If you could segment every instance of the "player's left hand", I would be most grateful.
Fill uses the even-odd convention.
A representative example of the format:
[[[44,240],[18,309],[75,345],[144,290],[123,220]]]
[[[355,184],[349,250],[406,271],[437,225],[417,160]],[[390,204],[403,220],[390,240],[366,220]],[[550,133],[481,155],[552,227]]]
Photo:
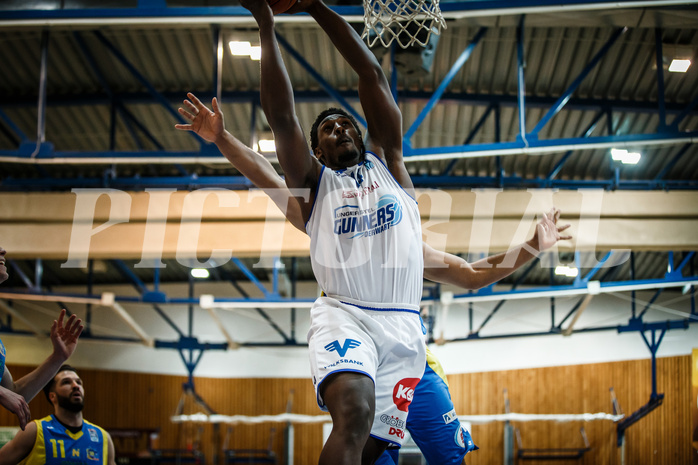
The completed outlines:
[[[534,239],[538,245],[537,249],[539,252],[547,249],[553,246],[560,240],[567,240],[572,239],[572,235],[561,235],[560,233],[566,230],[570,227],[570,223],[560,226],[557,225],[560,215],[560,210],[554,207],[547,213],[545,213],[538,223],[535,230]]]
[[[60,314],[58,320],[55,319],[51,327],[50,336],[53,347],[54,353],[66,360],[74,353],[78,339],[84,328],[81,319],[77,318],[74,314],[70,316],[64,325],[63,321],[67,311],[63,309]]]

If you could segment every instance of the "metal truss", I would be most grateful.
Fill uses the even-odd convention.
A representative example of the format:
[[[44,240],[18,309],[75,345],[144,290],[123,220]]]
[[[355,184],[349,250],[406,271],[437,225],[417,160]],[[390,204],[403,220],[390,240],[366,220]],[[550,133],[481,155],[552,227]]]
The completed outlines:
[[[517,72],[519,85],[516,96],[471,95],[449,94],[446,89],[487,33],[487,28],[480,28],[433,93],[406,91],[398,92],[395,87],[397,71],[392,62],[393,93],[400,100],[429,99],[422,111],[409,127],[403,141],[405,161],[452,160],[440,175],[414,176],[415,184],[422,187],[445,187],[449,186],[543,188],[575,189],[589,187],[612,189],[697,189],[698,180],[664,180],[669,171],[698,139],[698,131],[680,131],[679,126],[687,116],[696,114],[698,98],[686,105],[678,105],[665,102],[661,66],[657,72],[658,104],[651,105],[604,99],[576,99],[572,96],[580,84],[628,28],[618,28],[558,99],[526,97],[524,91],[524,55],[523,50],[525,14],[562,9],[584,9],[609,8],[608,4],[590,1],[567,2],[561,5],[546,1],[445,2],[442,9],[448,14],[475,14],[486,15],[522,13],[517,36],[518,63]],[[4,179],[0,184],[2,190],[41,190],[74,187],[110,187],[136,190],[148,187],[175,187],[188,189],[219,186],[247,188],[250,184],[239,177],[199,176],[188,172],[184,165],[195,163],[227,163],[214,147],[198,139],[200,150],[180,152],[162,150],[162,145],[127,108],[127,104],[146,101],[163,106],[177,122],[182,120],[173,107],[182,94],[164,94],[158,91],[100,31],[92,31],[107,52],[122,64],[147,90],[147,94],[114,95],[84,43],[83,32],[74,32],[78,46],[103,88],[103,94],[84,96],[69,102],[89,105],[110,102],[138,146],[142,146],[140,138],[145,137],[160,149],[123,152],[113,150],[100,152],[55,151],[50,141],[45,141],[43,128],[47,106],[69,103],[56,100],[47,103],[45,90],[47,85],[46,67],[49,33],[44,31],[41,44],[40,97],[36,141],[23,133],[6,112],[0,110],[0,126],[20,141],[17,150],[0,150],[0,162],[21,163],[38,166],[56,164],[97,164],[110,165],[126,163],[170,164],[176,166],[181,175],[166,177],[118,177],[107,167],[102,177],[75,179]],[[0,11],[0,24],[51,24],[110,21],[123,22],[138,19],[151,23],[185,17],[212,23],[213,39],[221,47],[220,24],[231,18],[249,21],[249,13],[241,7],[167,7],[164,0],[140,0],[136,8],[76,9]],[[628,144],[638,147],[677,145],[683,146],[653,179],[621,180],[618,167],[609,179],[587,180],[560,180],[555,178],[574,151],[604,149]],[[486,111],[462,144],[455,146],[412,148],[411,138],[435,106],[444,101],[454,101],[486,107]],[[508,155],[566,153],[545,178],[526,179],[499,171],[497,176],[451,176],[456,160],[473,157],[500,157]],[[660,123],[655,133],[594,135],[596,124],[616,111],[650,112],[659,114]],[[596,117],[587,130],[577,138],[539,139],[538,135],[561,110],[579,108],[595,111]],[[298,92],[298,101],[315,100],[337,101],[363,122],[349,102],[358,100],[355,92],[340,92],[332,86],[280,35],[279,43],[323,88],[325,92]],[[517,106],[520,131],[515,141],[478,144],[470,143],[488,118],[495,118],[495,126],[499,129],[499,109],[503,106]],[[252,102],[251,126],[253,127],[259,100],[258,94],[250,92],[221,92],[220,79],[222,54],[214,57],[213,90],[218,97],[225,96],[226,102]],[[526,131],[526,109],[530,107],[544,107],[549,109],[531,131]],[[363,11],[361,6],[333,7],[339,13],[349,17]],[[657,63],[662,61],[661,29],[655,30]],[[9,98],[4,101],[4,108],[29,104],[27,100]],[[665,6],[687,2],[642,2],[642,6]],[[616,2],[615,7],[638,7],[637,2]],[[117,118],[112,118],[112,143]]]

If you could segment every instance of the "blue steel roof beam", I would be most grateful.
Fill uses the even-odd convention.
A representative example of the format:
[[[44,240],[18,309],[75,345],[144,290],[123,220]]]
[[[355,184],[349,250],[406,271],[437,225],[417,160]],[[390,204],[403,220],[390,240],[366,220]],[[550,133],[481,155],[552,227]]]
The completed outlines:
[[[673,120],[670,126],[670,130],[674,131],[678,131],[678,127],[681,122],[690,114],[695,110],[698,105],[698,97],[697,97],[687,105],[685,107]]]
[[[13,259],[7,259],[7,261],[11,266],[13,270],[20,278],[24,283],[27,288],[35,292],[37,289],[35,285],[27,275],[21,268],[17,262]]]
[[[109,98],[112,110],[117,109],[124,119],[127,130],[138,148],[142,149],[143,147],[129,120],[125,117],[124,113],[126,109],[124,105],[117,101],[112,90],[96,62],[93,55],[86,45],[82,36],[79,32],[75,31],[72,35],[76,41],[81,52],[86,59],[90,68],[99,82],[102,88],[107,94]],[[112,122],[112,130],[110,147],[114,151],[114,136],[115,124]],[[161,144],[158,148],[162,150]]]
[[[487,31],[487,27],[482,27],[471,41],[452,66],[430,99],[410,127],[403,136],[404,140],[409,142],[412,137],[424,120],[441,98],[448,86],[469,59],[473,51]]]
[[[560,331],[562,330],[562,326],[578,309],[584,301],[586,298],[586,296],[582,296],[576,303],[569,311],[566,315],[555,327],[556,330]]]
[[[664,288],[660,288],[655,291],[655,293],[653,296],[647,303],[643,310],[641,311],[637,317],[637,318],[641,320],[642,318],[651,307],[659,296],[663,292]]]
[[[576,89],[606,54],[622,34],[623,34],[629,29],[625,27],[616,29],[609,39],[560,97],[557,101],[543,117],[534,128],[527,136],[530,138],[537,138],[540,132],[545,126],[567,103]]]
[[[525,278],[534,268],[535,266],[539,264],[540,258],[538,257],[531,262],[521,275],[517,279],[512,285],[509,292],[515,291],[518,286]],[[483,328],[490,320],[494,315],[503,305],[507,301],[504,299],[498,302],[494,308],[490,313],[484,320],[474,334],[479,338],[479,333]]]
[[[125,66],[128,70],[148,91],[175,119],[177,121],[181,123],[186,123],[183,117],[176,111],[175,111],[170,103],[136,68],[100,31],[93,31],[94,34],[98,39],[114,56],[121,64]],[[193,138],[202,146],[204,141],[193,133],[190,133]]]
[[[611,250],[606,254],[602,260],[597,263],[595,267],[586,274],[581,280],[584,283],[588,283],[599,270],[604,267],[604,264],[607,263],[610,258],[614,255],[615,251]]]
[[[126,177],[115,177],[105,180],[101,178],[53,178],[21,179],[8,177],[0,182],[0,191],[25,191],[54,189],[58,190],[75,188],[108,187],[125,189],[137,191],[152,187],[171,187],[188,190],[192,190],[202,187],[216,187],[230,189],[248,189],[253,187],[249,180],[240,176],[192,176],[144,177],[140,176]],[[473,188],[502,186],[512,188],[548,188],[569,190],[573,189],[594,188],[606,189],[614,187],[620,190],[698,190],[698,180],[675,180],[671,181],[637,180],[620,181],[616,187],[612,180],[556,180],[548,181],[540,178],[524,179],[519,176],[507,176],[502,178],[495,176],[413,176],[414,187],[426,188],[467,187]]]
[[[175,22],[178,18],[210,22],[216,17],[222,17],[221,20],[251,22],[249,11],[240,6],[168,7],[164,0],[140,0],[136,7],[100,8],[89,8],[33,9],[0,11],[0,20],[23,22],[35,21],[43,23],[48,19],[55,23],[61,20],[69,24],[73,21],[85,22],[103,20],[119,24],[118,20],[134,22],[138,19],[153,21],[164,19]],[[441,10],[447,17],[512,15],[526,13],[536,13],[627,8],[682,5],[690,2],[683,0],[642,1],[626,0],[613,2],[594,0],[576,0],[561,2],[557,0],[485,0],[475,1],[461,0],[440,4]],[[365,13],[361,4],[349,6],[331,6],[333,10],[343,16],[352,16],[360,20]],[[308,15],[298,15],[302,21]],[[282,16],[280,21],[287,19]],[[42,2],[29,2],[38,4]]]
[[[277,32],[276,35],[278,41],[284,48],[299,64],[303,68],[316,80],[325,91],[329,95],[342,105],[341,106],[355,118],[363,127],[367,127],[367,124],[365,120],[338,91],[331,86],[307,61],[299,52],[295,50],[283,36]]]
[[[550,172],[546,178],[546,179],[551,180],[555,178],[559,173],[566,161],[567,161],[574,151],[569,149],[565,154],[556,164]],[[586,138],[590,137],[596,127],[598,123],[605,113],[604,111],[597,112],[597,114],[584,132],[581,137]]]
[[[495,104],[490,104],[485,111],[464,141],[462,145],[468,145],[474,138],[483,126],[485,121],[489,115],[496,106]],[[450,174],[454,166],[458,160],[452,160],[445,169],[441,173],[442,176],[446,176]]]
[[[122,260],[116,259],[111,261],[116,265],[117,270],[124,276],[130,280],[132,285],[136,288],[141,296],[148,294],[147,286],[138,277]],[[152,306],[158,315],[181,337],[185,336],[183,332],[164,312],[158,305],[151,303]],[[123,301],[123,299],[116,299]]]
[[[263,293],[265,297],[276,296],[276,294],[267,290],[264,286],[242,261],[236,257],[232,257],[231,260],[238,268],[249,280],[252,283]]]
[[[662,43],[662,28],[655,28],[655,50],[657,85],[658,115],[659,122],[656,130],[660,132],[667,129],[666,121],[665,98],[664,72]]]
[[[525,147],[527,146],[526,135],[525,106],[525,79],[524,70],[525,66],[524,49],[524,33],[525,15],[521,15],[516,33],[517,39],[517,101],[519,128],[519,132],[517,136],[517,141],[522,141]]]
[[[658,181],[664,178],[668,173],[676,164],[679,160],[688,150],[693,144],[685,144],[677,153],[664,167],[655,177],[654,180]]]
[[[24,133],[12,120],[7,114],[0,109],[0,118],[5,124],[19,139],[19,143],[25,142],[29,142],[28,137]]]
[[[678,275],[682,275],[683,270],[687,264],[687,262],[688,264],[695,254],[694,250],[691,252],[686,254],[685,256],[675,271]]]
[[[289,337],[283,330],[262,308],[256,307],[255,310],[283,339],[285,344],[295,343],[295,336]],[[243,297],[243,301],[249,302],[254,300],[249,298],[249,294],[245,291],[233,277],[223,270],[220,271],[225,274],[226,274],[227,278]],[[268,297],[263,300],[268,301],[270,297]],[[292,306],[292,302],[289,302],[289,306]],[[223,299],[216,299],[216,301],[220,301]],[[295,298],[290,300],[296,300]]]
[[[436,160],[455,158],[523,154],[541,154],[571,150],[603,149],[611,148],[615,145],[627,143],[639,147],[644,146],[667,145],[698,142],[698,131],[693,131],[670,135],[657,133],[647,134],[633,134],[602,136],[585,138],[541,139],[529,141],[527,146],[520,141],[495,144],[478,144],[422,148],[412,149],[410,155],[405,157],[405,162]]]
[[[655,114],[657,110],[656,101],[635,101],[615,99],[585,98],[571,98],[565,106],[565,110],[594,111],[611,111],[621,113],[646,113]],[[472,105],[487,106],[494,104],[509,107],[516,107],[518,97],[514,95],[444,92],[439,103],[451,103],[461,105]],[[106,105],[110,103],[109,97],[104,93],[86,93],[77,95],[52,95],[47,102],[47,107],[62,106],[77,106]],[[300,90],[293,93],[296,103],[321,102],[330,102],[334,99],[323,90]],[[259,91],[223,91],[223,99],[227,104],[259,102]],[[124,104],[154,103],[151,94],[144,92],[119,92],[119,97]],[[2,102],[3,108],[22,107],[31,107],[36,104],[36,100],[23,95],[8,95]],[[404,89],[399,91],[399,100],[404,101],[421,101],[430,99],[434,92]],[[526,107],[531,108],[550,108],[558,99],[554,97],[540,96],[526,96]],[[684,112],[688,115],[698,116],[698,111],[694,108],[687,109],[685,103],[665,102],[667,114],[678,115]],[[171,91],[161,93],[172,106],[178,105],[187,89]],[[359,100],[356,90],[336,90],[337,94],[348,100]],[[197,94],[202,100],[209,100],[216,95],[210,91],[204,91]]]

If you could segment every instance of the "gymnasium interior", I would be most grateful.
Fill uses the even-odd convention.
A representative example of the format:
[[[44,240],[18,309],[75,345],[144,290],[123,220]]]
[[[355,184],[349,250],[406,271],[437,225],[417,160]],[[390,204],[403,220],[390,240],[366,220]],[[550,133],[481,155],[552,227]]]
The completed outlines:
[[[473,291],[425,280],[421,308],[429,348],[443,364],[456,412],[480,449],[465,456],[468,464],[696,465],[698,457],[698,136],[698,1],[440,1],[443,25],[429,32],[408,27],[388,47],[376,40],[370,48],[381,63],[402,113],[404,161],[416,189],[425,243],[471,262],[511,249],[531,237],[542,214],[556,206],[573,239],[563,241],[492,286]],[[6,362],[15,380],[34,369],[51,351],[48,329],[63,307],[86,324],[70,364],[77,368],[86,388],[84,417],[111,432],[118,464],[256,464],[303,465],[316,464],[332,423],[316,403],[308,358],[309,310],[320,291],[311,268],[308,236],[292,226],[265,193],[256,188],[207,141],[173,126],[184,121],[177,109],[191,91],[209,107],[214,96],[220,101],[227,130],[268,159],[281,176],[270,127],[260,105],[259,38],[253,16],[233,0],[2,0],[0,10],[0,246],[5,249],[9,279],[0,285],[0,338],[7,350]],[[298,118],[307,133],[317,114],[328,107],[348,108],[363,122],[355,74],[309,15],[276,15],[277,36],[293,87]],[[377,1],[336,0],[326,2],[363,34],[364,11]],[[0,407],[0,443],[5,444],[19,429],[15,415]],[[409,439],[399,459],[402,465],[427,464]],[[52,407],[41,394],[29,403],[33,419],[51,414]],[[403,47],[399,40],[410,34],[424,42]]]

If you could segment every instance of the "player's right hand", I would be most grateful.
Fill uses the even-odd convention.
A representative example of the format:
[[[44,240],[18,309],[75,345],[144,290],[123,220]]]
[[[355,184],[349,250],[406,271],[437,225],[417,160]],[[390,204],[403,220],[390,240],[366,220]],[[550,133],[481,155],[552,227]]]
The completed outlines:
[[[10,390],[0,386],[0,404],[18,417],[20,427],[23,431],[31,418],[30,409],[24,397]]]

